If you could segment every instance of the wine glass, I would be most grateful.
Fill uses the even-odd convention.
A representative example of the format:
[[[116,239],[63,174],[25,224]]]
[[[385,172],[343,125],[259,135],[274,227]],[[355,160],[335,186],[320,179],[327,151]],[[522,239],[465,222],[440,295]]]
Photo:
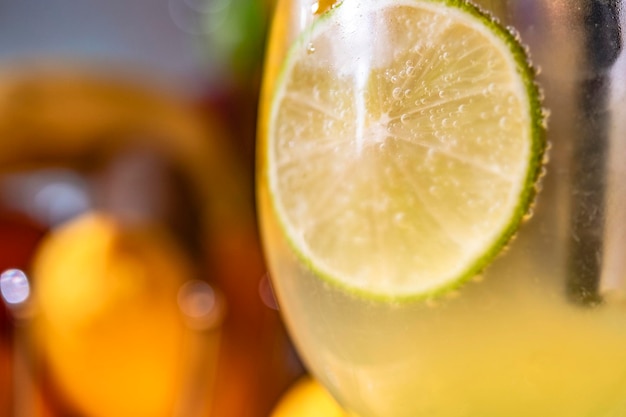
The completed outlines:
[[[621,29],[625,18],[622,1],[509,0],[505,1],[389,0],[344,0],[337,3],[285,0],[278,3],[268,44],[259,126],[257,185],[260,225],[274,289],[287,327],[308,369],[350,414],[366,417],[556,416],[618,416],[626,414],[626,320],[623,261],[626,191],[623,186],[624,76]]]

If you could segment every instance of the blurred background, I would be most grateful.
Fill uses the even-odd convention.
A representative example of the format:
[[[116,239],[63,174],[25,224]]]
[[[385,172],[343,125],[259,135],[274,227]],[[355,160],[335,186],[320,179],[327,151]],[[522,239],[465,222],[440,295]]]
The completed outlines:
[[[175,417],[267,417],[283,391],[304,372],[280,321],[270,289],[258,239],[254,206],[254,146],[256,110],[266,31],[273,0],[0,0],[0,417]]]

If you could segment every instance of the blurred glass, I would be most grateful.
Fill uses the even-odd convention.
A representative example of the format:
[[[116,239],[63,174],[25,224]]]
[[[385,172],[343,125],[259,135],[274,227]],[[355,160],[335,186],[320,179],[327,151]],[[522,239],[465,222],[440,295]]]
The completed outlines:
[[[1,415],[13,416],[66,415],[103,416],[205,416],[210,408],[218,362],[220,331],[227,304],[217,286],[211,261],[223,223],[235,222],[219,212],[227,210],[216,203],[233,204],[236,177],[218,145],[219,129],[205,127],[206,118],[200,119],[177,100],[102,77],[71,71],[41,70],[4,73],[0,79],[0,209],[12,235],[3,233],[3,244],[22,254],[20,258],[3,252],[0,291],[3,303],[3,350],[9,357],[10,376],[2,391],[12,392]]]
[[[144,0],[103,2],[64,0],[52,3],[43,0],[0,4],[0,272],[2,276],[0,307],[0,415],[9,417],[66,416],[209,416],[266,417],[282,391],[303,371],[278,317],[257,240],[252,187],[252,155],[261,48],[269,3],[252,1]]]

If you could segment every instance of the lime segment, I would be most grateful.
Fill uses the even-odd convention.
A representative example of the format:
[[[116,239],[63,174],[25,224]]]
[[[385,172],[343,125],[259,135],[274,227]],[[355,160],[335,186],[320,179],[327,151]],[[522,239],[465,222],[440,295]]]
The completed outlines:
[[[472,5],[457,1],[402,0],[346,1],[318,19],[289,52],[273,98],[264,157],[272,202],[289,241],[302,260],[322,277],[351,290],[383,298],[429,296],[459,284],[487,265],[515,232],[532,202],[543,149],[541,109],[531,67],[524,50],[513,35]]]

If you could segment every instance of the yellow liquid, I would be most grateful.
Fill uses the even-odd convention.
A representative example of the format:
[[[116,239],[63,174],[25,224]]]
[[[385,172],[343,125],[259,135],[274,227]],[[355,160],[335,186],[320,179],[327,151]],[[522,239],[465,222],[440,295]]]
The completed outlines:
[[[621,417],[626,416],[626,304],[608,300],[596,307],[578,305],[567,299],[558,246],[543,242],[538,231],[544,223],[530,222],[506,254],[498,259],[483,276],[446,297],[429,302],[385,303],[347,294],[308,271],[291,250],[273,214],[265,184],[261,181],[259,195],[262,228],[274,285],[287,325],[308,367],[345,407],[360,417]]]
[[[552,158],[533,218],[522,227],[512,245],[478,278],[446,296],[430,301],[394,303],[375,301],[345,292],[312,273],[293,252],[280,227],[271,204],[263,158],[259,158],[258,206],[265,249],[275,290],[286,324],[307,367],[352,415],[364,417],[626,417],[626,298],[608,294],[599,306],[576,304],[568,294],[572,280],[567,273],[569,239],[573,237],[569,208],[573,194],[568,161],[572,139],[586,120],[577,120],[579,63],[574,47],[580,46],[580,11],[541,1],[543,8],[525,24],[540,16],[551,23],[538,22],[533,55],[544,69],[543,87],[546,93],[546,107],[554,110],[547,136],[553,147]],[[268,102],[276,88],[275,80],[289,42],[289,7],[278,8],[269,49],[260,119],[260,157],[266,145]],[[478,2],[511,24],[504,9],[525,3],[482,0]],[[590,206],[588,215],[600,214]],[[540,23],[551,29],[542,33]],[[623,184],[618,180],[616,187],[621,190]],[[621,242],[612,248],[620,251]]]

